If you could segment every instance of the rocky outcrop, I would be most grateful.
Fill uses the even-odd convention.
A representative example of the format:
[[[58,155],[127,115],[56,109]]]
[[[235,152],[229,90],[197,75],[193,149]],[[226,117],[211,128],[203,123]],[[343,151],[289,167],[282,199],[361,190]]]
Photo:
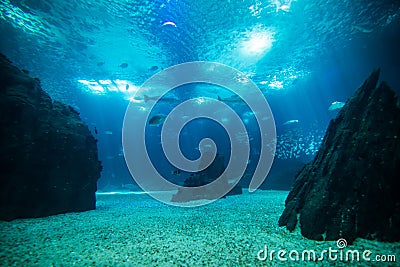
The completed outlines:
[[[223,174],[225,169],[224,160],[224,156],[217,154],[213,162],[205,169],[197,173],[191,174],[184,182],[183,186],[188,187],[197,187],[201,186],[206,185],[214,181]],[[190,194],[186,191],[180,190],[172,197],[171,202],[186,202],[194,200],[207,199],[214,200],[216,197],[212,189],[207,190],[200,190],[196,191],[196,195]],[[235,195],[242,194],[242,188],[237,185],[231,189],[225,196],[230,195]],[[224,177],[220,177],[221,181],[224,180]],[[227,179],[224,183],[228,183]],[[221,186],[225,187],[224,185]]]
[[[0,164],[1,168],[0,185],[0,220],[11,220],[16,218],[39,217],[60,213],[90,210],[95,208],[95,199],[96,183],[101,171],[101,165],[98,159],[96,141],[75,110],[57,101],[52,101],[50,97],[41,89],[39,80],[29,77],[25,71],[21,71],[12,65],[4,56],[0,54]]]
[[[400,241],[400,235],[400,120],[400,111],[396,95],[385,82],[376,87],[379,77],[379,70],[375,70],[371,75],[347,102],[336,118],[331,121],[320,149],[313,161],[305,166],[296,177],[294,185],[286,200],[286,207],[279,220],[279,226],[286,226],[288,230],[294,230],[299,222],[302,235],[308,238],[318,240],[336,240],[344,237],[349,243],[358,237],[388,241]]]

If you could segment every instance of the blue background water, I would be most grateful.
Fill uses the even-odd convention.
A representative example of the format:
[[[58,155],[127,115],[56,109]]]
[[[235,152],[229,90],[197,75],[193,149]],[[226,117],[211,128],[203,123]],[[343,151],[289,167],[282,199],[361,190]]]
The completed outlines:
[[[30,74],[41,79],[43,89],[56,99],[75,107],[98,140],[99,156],[104,168],[98,187],[112,189],[132,182],[124,161],[121,143],[122,123],[129,99],[144,81],[160,70],[179,63],[197,60],[215,61],[237,68],[257,84],[269,101],[276,123],[278,136],[277,159],[307,162],[315,153],[329,121],[337,113],[327,111],[333,101],[346,101],[374,68],[382,67],[382,76],[398,93],[400,89],[400,1],[329,1],[315,0],[281,1],[277,0],[261,1],[219,1],[211,0],[189,1],[121,1],[117,0],[81,1],[75,0],[69,1],[5,0],[0,3],[0,51],[21,68],[29,70]],[[208,121],[197,121],[187,125],[181,141],[183,153],[194,160],[198,155],[197,144],[201,138],[210,137],[215,140],[221,153],[228,154],[229,146],[226,135],[220,126]],[[239,103],[232,106],[242,117],[251,135],[252,154],[246,174],[251,174],[257,161],[259,150],[258,129],[248,109]],[[211,87],[192,85],[177,89],[171,94],[182,100],[195,96],[230,97],[231,93]],[[181,182],[186,174],[173,175],[174,169],[162,155],[159,141],[149,143],[150,155],[160,172],[176,182]],[[92,90],[86,83],[99,84],[103,80],[122,81],[123,85],[113,91],[104,84],[101,91]],[[161,127],[149,127],[148,140],[157,140]],[[157,106],[157,111],[166,113],[174,106],[164,103]],[[299,120],[299,124],[283,125],[288,120]],[[124,89],[127,82],[130,90]]]

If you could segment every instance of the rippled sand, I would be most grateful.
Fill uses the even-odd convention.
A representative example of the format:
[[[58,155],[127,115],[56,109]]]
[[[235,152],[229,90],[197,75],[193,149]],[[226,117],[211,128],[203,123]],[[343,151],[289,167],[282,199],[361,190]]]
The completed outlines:
[[[263,266],[288,265],[338,266],[345,265],[344,261],[324,259],[320,262],[290,260],[288,254],[289,250],[297,250],[301,254],[303,250],[314,250],[319,253],[330,248],[337,249],[336,242],[320,242],[304,239],[298,231],[290,233],[276,224],[284,206],[284,200],[289,192],[283,191],[259,191],[255,193],[229,197],[206,206],[194,208],[184,208],[168,206],[158,202],[143,194],[97,195],[97,209],[93,211],[58,215],[45,218],[16,220],[11,222],[0,222],[0,266],[7,266],[181,266]],[[344,249],[360,250],[360,254],[368,248],[373,253],[368,257],[374,260],[377,254],[395,254],[398,262],[385,265],[397,265],[400,261],[400,243],[384,243],[359,239],[352,245]],[[287,250],[284,256],[290,262],[278,260],[278,253],[273,253],[273,260],[269,258],[271,250]],[[266,245],[268,249],[268,258],[261,262],[256,256]],[[352,261],[352,265],[373,266],[378,262]]]

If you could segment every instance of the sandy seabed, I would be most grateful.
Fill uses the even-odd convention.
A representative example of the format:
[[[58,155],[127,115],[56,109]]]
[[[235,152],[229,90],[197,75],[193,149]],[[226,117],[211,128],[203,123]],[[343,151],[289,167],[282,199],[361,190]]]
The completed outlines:
[[[345,254],[347,250],[357,250],[360,254],[360,260],[346,261],[344,255],[341,261],[336,241],[327,241],[319,242],[303,238],[298,230],[291,233],[276,224],[284,208],[284,201],[289,192],[283,191],[258,191],[254,193],[228,197],[202,207],[190,208],[173,207],[159,202],[144,194],[104,195],[97,195],[97,209],[93,211],[65,214],[36,219],[20,219],[9,222],[0,222],[0,266],[7,266],[274,266],[278,265],[283,266],[340,266],[344,265],[373,266],[398,266],[400,261],[400,243],[386,243],[361,239],[357,239],[352,245],[341,249]],[[330,248],[337,251],[338,260],[330,260],[326,254],[323,260],[315,262],[307,259],[301,260],[303,250],[314,250],[319,258],[323,250]],[[395,255],[396,262],[379,262],[375,260],[377,255],[384,256]],[[288,252],[282,256],[288,261],[279,260],[277,252],[273,252],[271,260],[270,255],[272,250],[284,250]],[[257,254],[266,247],[268,251],[266,260],[259,260]],[[299,260],[291,260],[288,253],[295,249],[299,254]],[[366,250],[371,250],[370,261],[362,260],[362,253]],[[296,252],[292,252],[292,258],[296,257]],[[264,253],[259,254],[264,257]]]

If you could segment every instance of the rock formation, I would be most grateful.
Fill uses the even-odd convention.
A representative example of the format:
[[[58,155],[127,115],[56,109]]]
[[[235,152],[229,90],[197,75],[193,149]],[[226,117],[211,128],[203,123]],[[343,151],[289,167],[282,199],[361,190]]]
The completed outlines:
[[[26,73],[13,66],[4,56],[0,54],[0,164],[1,168],[0,185],[0,220],[11,220],[16,218],[39,217],[68,212],[84,211],[95,208],[95,199],[96,183],[101,171],[101,165],[98,159],[96,141],[75,110],[57,101],[52,101],[50,97],[41,89],[39,80],[29,77]]]
[[[202,186],[208,184],[212,182],[222,175],[225,169],[224,160],[224,156],[217,154],[213,162],[205,169],[197,173],[193,174],[185,180],[183,186],[188,187],[197,187]],[[213,192],[209,191],[199,190],[197,195],[184,195],[187,193],[183,191],[179,191],[173,196],[171,201],[176,202],[186,202],[191,200],[208,199],[215,199]],[[225,195],[233,195],[242,194],[242,188],[237,185],[230,191]],[[223,177],[220,179],[224,179]]]
[[[279,220],[279,226],[286,226],[291,232],[300,222],[301,234],[308,238],[318,240],[336,240],[343,237],[350,243],[357,237],[387,241],[400,241],[400,233],[400,111],[396,95],[385,82],[376,87],[379,77],[379,70],[375,70],[371,75],[347,102],[336,118],[331,121],[320,149],[313,161],[306,165],[296,176],[294,185],[285,202],[286,207]]]

